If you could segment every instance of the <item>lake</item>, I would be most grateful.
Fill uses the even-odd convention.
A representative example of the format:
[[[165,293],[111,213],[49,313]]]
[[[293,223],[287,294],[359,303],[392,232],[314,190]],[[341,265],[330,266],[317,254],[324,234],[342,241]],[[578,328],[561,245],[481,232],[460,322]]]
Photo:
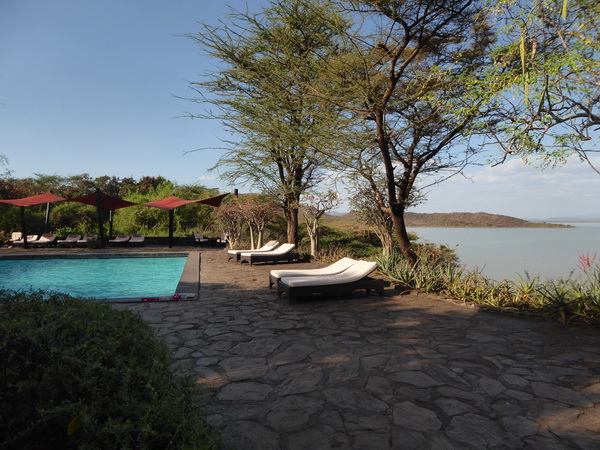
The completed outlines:
[[[573,223],[574,228],[409,228],[409,232],[415,233],[419,238],[419,242],[428,242],[445,245],[456,250],[462,264],[471,269],[478,267],[484,276],[496,280],[506,279],[511,280],[518,280],[520,274],[524,277],[527,272],[532,277],[538,275],[543,279],[567,278],[572,271],[579,272],[577,265],[580,255],[584,254],[592,256],[597,254],[600,259],[600,223]]]

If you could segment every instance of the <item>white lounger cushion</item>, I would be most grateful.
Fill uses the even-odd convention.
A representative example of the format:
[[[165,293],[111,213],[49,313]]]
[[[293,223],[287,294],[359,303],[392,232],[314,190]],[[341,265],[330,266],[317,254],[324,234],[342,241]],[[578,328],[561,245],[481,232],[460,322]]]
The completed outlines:
[[[269,255],[283,255],[289,252],[294,249],[295,245],[290,243],[286,243],[273,250],[266,252],[257,252],[260,253],[266,253]],[[251,255],[256,252],[242,252],[240,256],[245,257],[251,256]]]
[[[346,270],[340,273],[332,275],[313,276],[293,277],[285,277],[280,280],[280,282],[290,287],[313,286],[322,286],[326,285],[350,283],[361,279],[367,276],[377,268],[377,262],[362,261],[358,261]]]
[[[270,273],[272,277],[279,279],[286,277],[318,276],[323,275],[331,275],[340,273],[346,270],[358,261],[354,259],[345,257],[326,267],[317,269],[277,270],[272,270]]]
[[[263,252],[272,250],[280,243],[277,241],[269,241],[264,245],[260,248],[255,250],[228,250],[228,254],[235,255],[243,253]]]

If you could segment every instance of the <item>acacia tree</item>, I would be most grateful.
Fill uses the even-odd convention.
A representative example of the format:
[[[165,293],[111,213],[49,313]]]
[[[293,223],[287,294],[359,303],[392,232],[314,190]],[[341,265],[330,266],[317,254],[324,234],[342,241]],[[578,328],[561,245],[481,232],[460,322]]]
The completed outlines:
[[[258,199],[254,197],[252,198],[245,198],[241,205],[244,218],[248,225],[250,235],[251,249],[259,248],[263,245],[264,229],[276,216],[276,210],[273,204],[268,202],[258,200]],[[254,232],[256,229],[256,237],[255,239]]]
[[[308,86],[324,76],[330,57],[338,51],[338,29],[344,29],[343,21],[317,0],[276,0],[260,14],[254,15],[234,11],[217,26],[205,25],[200,33],[190,36],[208,55],[222,63],[218,71],[206,74],[204,81],[192,83],[192,87],[200,96],[192,100],[213,107],[209,111],[191,116],[217,119],[237,139],[225,142],[227,151],[214,167],[230,182],[246,182],[267,194],[282,207],[287,223],[287,241],[297,244],[298,226],[298,210],[302,194],[320,182],[326,160],[319,151],[331,146],[331,129],[339,126],[340,112],[333,108],[325,108],[321,99],[311,94]]]
[[[498,106],[498,123],[489,130],[496,143],[501,143],[505,155],[538,156],[550,164],[562,161],[574,153],[600,173],[592,164],[589,155],[598,151],[598,130],[600,126],[600,3],[593,0],[505,0],[497,4],[496,12],[499,23],[504,25],[502,32],[503,37],[494,52],[494,65],[497,76],[502,77],[507,87]]]
[[[354,35],[347,36],[352,51],[332,62],[331,78],[336,80],[335,87],[316,88],[333,103],[349,111],[363,122],[351,130],[353,137],[362,137],[362,141],[354,141],[354,151],[337,159],[347,167],[351,167],[365,177],[381,209],[391,216],[396,240],[404,256],[415,264],[418,260],[411,246],[404,219],[404,215],[416,188],[417,180],[427,175],[435,176],[430,182],[436,183],[465,167],[477,150],[469,144],[468,137],[482,129],[495,86],[486,79],[486,59],[493,36],[487,22],[483,2],[478,0],[415,0],[395,1],[375,0],[365,1],[352,0],[345,2],[353,13],[361,16],[365,21]],[[383,190],[377,182],[383,175],[384,185]]]
[[[387,257],[392,254],[394,241],[393,236],[394,231],[391,216],[380,207],[373,191],[369,186],[357,180],[351,193],[351,207],[362,219],[366,225],[371,226],[381,243],[383,256]],[[385,192],[383,189],[379,192]]]
[[[215,221],[217,225],[225,235],[228,244],[231,249],[235,249],[239,245],[244,227],[245,219],[244,212],[238,197],[234,197],[234,198],[224,202],[217,208],[215,208],[213,212]]]
[[[300,210],[306,225],[311,244],[310,254],[314,257],[317,257],[320,250],[319,235],[320,228],[319,221],[324,214],[339,205],[339,199],[337,193],[331,190],[324,193],[317,193],[308,195],[306,203],[301,206]]]

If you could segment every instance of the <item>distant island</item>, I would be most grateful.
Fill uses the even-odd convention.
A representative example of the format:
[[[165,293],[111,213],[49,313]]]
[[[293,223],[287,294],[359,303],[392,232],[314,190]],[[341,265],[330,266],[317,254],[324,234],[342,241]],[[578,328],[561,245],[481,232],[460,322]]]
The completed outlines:
[[[573,226],[561,224],[544,222],[534,222],[508,216],[480,212],[476,213],[457,212],[451,213],[419,213],[407,212],[405,218],[407,227],[430,227],[439,228],[443,227],[454,228],[573,228]],[[359,221],[356,213],[352,212],[344,214],[325,214],[324,223],[339,226],[343,228],[357,226]]]
[[[459,228],[463,227],[478,228],[573,228],[569,225],[558,224],[543,222],[533,222],[509,216],[485,213],[481,212],[477,213],[456,212],[454,213],[415,213],[407,212],[405,218],[407,227],[446,227]]]

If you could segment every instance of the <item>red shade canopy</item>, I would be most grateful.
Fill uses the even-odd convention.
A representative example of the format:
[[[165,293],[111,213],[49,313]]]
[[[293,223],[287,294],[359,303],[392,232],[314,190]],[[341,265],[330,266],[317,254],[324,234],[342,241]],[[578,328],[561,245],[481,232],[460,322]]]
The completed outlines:
[[[32,206],[51,202],[62,201],[66,200],[65,198],[55,195],[49,192],[43,194],[19,199],[7,200],[0,200],[0,203],[10,204],[16,206]]]
[[[143,203],[143,205],[153,207],[159,208],[165,210],[169,210],[189,204],[198,202],[195,200],[187,200],[174,196],[169,196],[171,197],[164,198],[160,200]]]
[[[175,196],[171,196],[160,200],[144,203],[142,205],[149,206],[159,208],[165,210],[172,210],[175,208],[187,205],[193,203],[198,203],[205,204],[211,206],[219,206],[225,196],[230,194],[224,194],[218,196],[200,200],[188,200],[180,198]]]
[[[99,193],[94,193],[69,199],[66,201],[76,202],[90,205],[99,207],[103,209],[114,210],[131,206],[138,205],[135,203],[123,200],[117,197],[114,197],[101,192]]]
[[[223,200],[230,193],[228,193],[217,196],[206,199],[200,200],[197,202],[203,204],[216,207],[220,205]]]

